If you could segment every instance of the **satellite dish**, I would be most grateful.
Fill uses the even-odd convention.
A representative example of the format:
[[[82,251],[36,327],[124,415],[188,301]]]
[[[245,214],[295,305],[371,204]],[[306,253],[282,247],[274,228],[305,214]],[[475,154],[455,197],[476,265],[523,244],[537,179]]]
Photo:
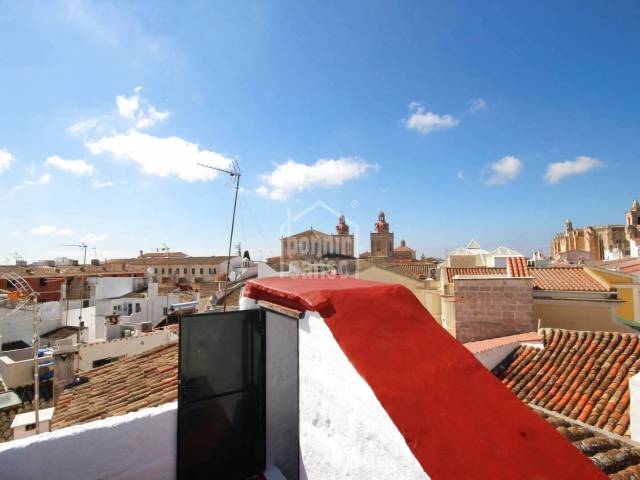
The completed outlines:
[[[153,267],[148,267],[146,270],[146,272],[150,275],[154,273],[155,271]]]

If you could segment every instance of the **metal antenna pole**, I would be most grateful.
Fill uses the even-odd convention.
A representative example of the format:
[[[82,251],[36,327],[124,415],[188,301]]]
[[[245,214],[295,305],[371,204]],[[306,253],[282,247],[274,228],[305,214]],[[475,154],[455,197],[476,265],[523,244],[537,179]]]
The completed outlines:
[[[234,161],[233,170],[228,170],[204,164],[198,163],[198,165],[230,175],[231,177],[235,177],[236,181],[234,201],[231,226],[228,249],[227,270],[227,278],[225,282],[223,308],[223,312],[226,312],[227,296],[229,279],[230,269],[230,262],[232,245],[236,211],[239,188],[240,177],[241,175],[236,163]]]
[[[36,434],[40,434],[39,411],[39,359],[38,355],[39,345],[39,340],[37,320],[38,302],[37,295],[34,294],[33,299],[33,333],[34,341],[33,339],[34,359],[34,408],[35,414]]]

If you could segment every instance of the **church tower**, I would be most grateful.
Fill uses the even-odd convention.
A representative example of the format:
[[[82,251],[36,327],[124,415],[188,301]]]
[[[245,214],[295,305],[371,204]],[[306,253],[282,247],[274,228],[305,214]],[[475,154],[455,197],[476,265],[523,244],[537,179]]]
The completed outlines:
[[[635,199],[630,210],[626,212],[626,221],[625,232],[627,241],[629,242],[630,248],[629,254],[633,257],[640,257],[640,203]]]
[[[378,220],[374,225],[374,232],[370,232],[371,248],[370,252],[373,258],[389,258],[393,257],[394,245],[394,234],[389,231],[389,225],[386,221],[384,212],[382,211],[378,215]]]

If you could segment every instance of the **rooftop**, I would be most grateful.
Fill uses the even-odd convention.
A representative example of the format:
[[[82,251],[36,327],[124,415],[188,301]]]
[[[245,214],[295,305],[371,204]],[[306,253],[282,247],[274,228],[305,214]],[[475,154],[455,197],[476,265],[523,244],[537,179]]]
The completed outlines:
[[[514,277],[529,276],[533,277],[533,290],[574,291],[606,292],[610,291],[580,266],[546,267],[541,268],[525,267],[521,260],[513,260],[510,256],[509,260]],[[447,267],[447,277],[450,284],[457,275],[466,276],[487,276],[508,275],[508,269],[497,267]]]
[[[556,329],[542,329],[545,348],[539,349],[523,345],[494,370],[504,385],[515,393],[521,400],[616,434],[628,436],[630,423],[629,408],[629,378],[640,370],[640,343],[638,335],[622,333],[577,331]]]
[[[178,342],[174,342],[151,349],[141,354],[128,357],[110,364],[94,369],[83,374],[89,381],[64,390],[57,402],[51,425],[52,430],[89,422],[113,416],[121,415],[148,407],[156,406],[177,400]]]

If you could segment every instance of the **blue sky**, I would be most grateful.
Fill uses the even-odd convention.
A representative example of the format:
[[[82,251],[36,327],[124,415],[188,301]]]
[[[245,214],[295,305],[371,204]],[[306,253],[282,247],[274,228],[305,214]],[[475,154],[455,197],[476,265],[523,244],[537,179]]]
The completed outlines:
[[[236,236],[256,256],[277,255],[283,224],[319,201],[346,215],[359,232],[361,250],[368,249],[368,234],[379,210],[384,209],[393,231],[419,252],[439,256],[475,237],[485,249],[504,244],[528,254],[535,248],[547,250],[551,238],[569,216],[578,225],[624,222],[624,211],[638,195],[640,131],[640,32],[640,4],[634,2],[225,2],[0,2],[0,209],[4,233],[0,238],[0,264],[17,253],[29,259],[80,253],[59,244],[87,241],[100,258],[126,256],[166,245],[193,254],[225,253],[233,196],[228,180],[194,165],[198,160],[222,166],[236,159],[243,173]],[[290,228],[332,230],[337,218],[322,207],[304,215]]]

